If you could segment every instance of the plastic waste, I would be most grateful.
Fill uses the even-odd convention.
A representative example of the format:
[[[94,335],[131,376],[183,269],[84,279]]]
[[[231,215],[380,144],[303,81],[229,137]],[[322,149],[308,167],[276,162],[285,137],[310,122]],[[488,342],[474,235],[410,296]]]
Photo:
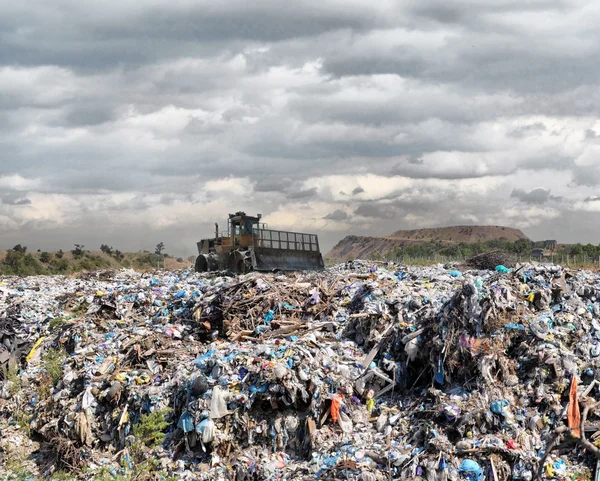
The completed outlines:
[[[230,414],[227,408],[227,399],[229,395],[228,391],[222,390],[218,385],[213,388],[210,407],[210,419],[219,419],[229,414]]]
[[[483,469],[481,467],[476,461],[469,459],[464,459],[459,468],[459,472],[462,478],[471,481],[483,481],[484,477]]]

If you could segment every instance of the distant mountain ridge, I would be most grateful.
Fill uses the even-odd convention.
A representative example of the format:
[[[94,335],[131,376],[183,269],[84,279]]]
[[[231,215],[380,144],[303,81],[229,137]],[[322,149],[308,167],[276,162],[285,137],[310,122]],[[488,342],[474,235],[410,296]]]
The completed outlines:
[[[523,232],[518,229],[502,226],[454,226],[450,227],[429,228],[412,230],[399,230],[388,236],[382,237],[360,236],[349,235],[343,239],[324,256],[334,261],[344,261],[352,259],[369,258],[374,254],[386,256],[398,249],[408,245],[429,242],[441,242],[442,244],[471,243],[498,240],[505,240],[511,242],[515,242],[519,240],[530,240]]]

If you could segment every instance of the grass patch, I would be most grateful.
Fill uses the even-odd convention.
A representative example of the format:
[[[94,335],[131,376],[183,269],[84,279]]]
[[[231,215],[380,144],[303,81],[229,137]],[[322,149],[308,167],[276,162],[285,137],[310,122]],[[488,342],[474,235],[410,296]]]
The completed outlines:
[[[70,481],[76,479],[73,475],[67,472],[63,471],[55,471],[52,475],[50,479],[52,481]]]
[[[53,380],[51,376],[47,373],[42,373],[38,382],[37,392],[39,400],[44,400],[50,398],[52,391],[53,387]]]
[[[10,382],[9,393],[15,395],[21,391],[22,387],[22,380],[20,374],[20,370],[18,362],[15,358],[10,358],[8,363],[8,367],[3,369],[3,378]]]
[[[69,318],[62,317],[58,317],[51,320],[48,325],[50,330],[52,330],[68,322]]]
[[[26,468],[22,466],[22,461],[20,460],[9,462],[4,467],[6,474],[2,477],[2,481],[32,481],[36,479],[33,473]]]
[[[31,436],[31,428],[30,424],[32,416],[20,409],[14,412],[13,417],[16,423],[19,427],[26,435],[29,439]]]

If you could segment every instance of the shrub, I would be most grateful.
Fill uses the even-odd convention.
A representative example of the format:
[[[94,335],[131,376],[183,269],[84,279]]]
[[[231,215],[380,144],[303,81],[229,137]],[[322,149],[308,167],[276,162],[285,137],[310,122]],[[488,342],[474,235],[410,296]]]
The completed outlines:
[[[80,258],[85,254],[84,245],[76,244],[74,244],[75,247],[76,248],[71,251],[74,257],[76,258]]]
[[[0,266],[0,273],[8,275],[26,276],[46,274],[48,272],[43,265],[34,257],[30,254],[26,254],[21,250],[9,250]]]
[[[171,424],[165,420],[172,410],[167,408],[162,410],[155,411],[141,416],[139,422],[133,425],[133,434],[137,441],[141,442],[146,446],[152,448],[158,446],[163,442],[165,435],[164,430]]]
[[[63,347],[59,346],[60,347],[49,349],[43,357],[43,367],[51,378],[54,388],[61,379],[63,374],[63,361],[67,358],[67,354]]]
[[[22,244],[16,244],[18,245],[14,246],[12,250],[15,252],[17,252],[26,253],[27,249],[27,247],[25,246],[20,245]]]

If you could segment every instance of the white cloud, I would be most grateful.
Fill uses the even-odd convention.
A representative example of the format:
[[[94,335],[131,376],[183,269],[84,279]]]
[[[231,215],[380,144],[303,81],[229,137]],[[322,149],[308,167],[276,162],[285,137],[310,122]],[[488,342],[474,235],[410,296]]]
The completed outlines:
[[[1,176],[0,177],[0,189],[4,189],[20,191],[24,191],[31,190],[37,188],[41,185],[41,181],[37,179],[26,178],[18,174]]]

